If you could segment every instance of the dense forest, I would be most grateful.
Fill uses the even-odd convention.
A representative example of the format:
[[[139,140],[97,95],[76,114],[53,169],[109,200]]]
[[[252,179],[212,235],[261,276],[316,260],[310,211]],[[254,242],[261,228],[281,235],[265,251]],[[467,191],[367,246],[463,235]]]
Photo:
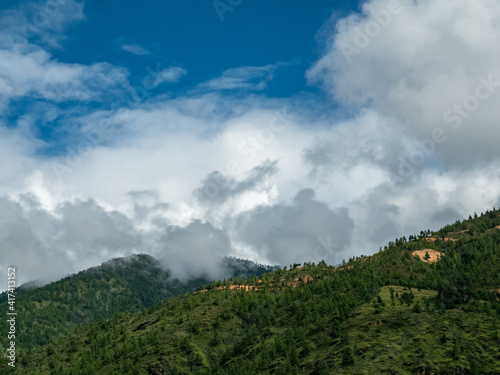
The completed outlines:
[[[18,333],[17,346],[26,349],[47,343],[50,338],[63,334],[83,324],[109,318],[120,312],[136,312],[158,303],[166,298],[193,292],[198,287],[211,281],[206,276],[182,282],[171,277],[169,271],[160,266],[159,261],[149,255],[142,254],[124,258],[113,259],[97,267],[91,268],[40,288],[33,288],[31,282],[17,289],[16,306],[18,313]],[[221,262],[222,273],[232,276],[243,277],[257,275],[267,272],[275,268],[235,258],[224,258]],[[0,298],[0,311],[7,311],[7,293],[1,293]],[[0,335],[0,347],[4,353],[9,340],[6,335]],[[3,318],[0,322],[0,332],[7,332],[7,321]]]
[[[124,311],[105,319],[97,317],[89,324],[79,325],[67,335],[56,335],[46,344],[20,350],[16,369],[7,368],[5,359],[0,365],[5,373],[44,374],[354,374],[468,374],[487,375],[500,374],[500,210],[494,209],[447,226],[436,232],[427,231],[394,240],[374,255],[353,258],[334,268],[322,262],[298,264],[249,277],[234,277],[199,287],[197,292],[166,298],[143,309],[144,303],[132,306],[138,312]],[[56,283],[40,289],[40,305],[67,292],[54,287]],[[62,324],[80,314],[82,307],[73,305],[65,314],[54,313]],[[91,283],[96,277],[91,277],[84,282]],[[31,319],[38,320],[34,311]]]

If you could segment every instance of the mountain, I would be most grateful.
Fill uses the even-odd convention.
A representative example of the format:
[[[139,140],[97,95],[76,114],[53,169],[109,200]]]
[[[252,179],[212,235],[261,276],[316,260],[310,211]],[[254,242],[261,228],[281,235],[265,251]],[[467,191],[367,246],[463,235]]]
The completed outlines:
[[[297,265],[252,277],[213,282],[193,293],[165,299],[160,303],[136,313],[120,313],[111,318],[79,327],[73,333],[55,338],[45,345],[29,351],[19,350],[16,369],[10,369],[4,364],[5,373],[42,374],[250,374],[400,374],[431,375],[471,374],[500,375],[500,210],[493,210],[449,225],[436,232],[424,231],[417,235],[395,239],[374,255],[353,258],[336,268],[322,262]]]
[[[99,320],[106,319],[120,312],[136,312],[160,302],[166,298],[192,292],[201,285],[208,284],[211,280],[206,277],[201,277],[183,282],[171,278],[169,271],[161,267],[159,261],[149,255],[141,254],[123,258],[118,258],[37,289],[32,283],[25,284],[16,290],[17,325],[18,333],[17,346],[23,348],[30,348],[47,343],[50,338],[66,333],[80,325]],[[257,275],[270,271],[272,267],[260,265],[249,261],[235,258],[223,258],[221,266],[221,273],[231,276],[243,277]],[[0,295],[0,311],[7,311],[7,292]],[[0,338],[0,348],[5,352],[9,340],[3,334]],[[0,332],[7,332],[8,326],[6,319],[0,319]]]

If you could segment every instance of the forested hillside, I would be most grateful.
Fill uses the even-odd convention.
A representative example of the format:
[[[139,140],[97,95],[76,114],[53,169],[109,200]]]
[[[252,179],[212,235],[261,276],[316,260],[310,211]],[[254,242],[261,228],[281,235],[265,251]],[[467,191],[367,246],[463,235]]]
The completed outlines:
[[[372,256],[353,258],[336,268],[323,263],[294,265],[255,277],[214,282],[198,289],[196,293],[165,299],[160,303],[137,313],[121,313],[111,318],[80,327],[72,334],[54,339],[44,346],[20,353],[17,370],[5,370],[27,374],[232,374],[406,374],[433,375],[470,374],[487,375],[500,374],[500,210],[494,210],[450,225],[435,233],[425,230],[419,234],[397,239]]]
[[[18,313],[18,347],[29,348],[47,343],[49,339],[69,331],[77,326],[94,321],[108,318],[120,312],[135,312],[158,303],[166,298],[192,292],[199,286],[211,282],[206,277],[188,280],[183,282],[170,278],[170,273],[160,266],[159,261],[148,255],[142,254],[124,258],[116,258],[101,265],[81,272],[40,288],[19,287],[17,291],[16,306]],[[221,264],[221,272],[240,277],[259,275],[274,268],[235,258],[225,258]],[[0,297],[0,311],[7,311],[6,296],[4,292]],[[0,340],[0,347],[4,353],[8,341],[6,335],[1,335]],[[7,322],[3,318],[0,322],[0,332],[7,332]]]

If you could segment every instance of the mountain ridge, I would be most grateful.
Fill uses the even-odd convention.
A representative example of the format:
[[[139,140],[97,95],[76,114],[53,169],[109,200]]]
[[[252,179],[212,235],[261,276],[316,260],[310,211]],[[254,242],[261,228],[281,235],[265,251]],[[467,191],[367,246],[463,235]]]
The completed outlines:
[[[135,254],[128,257],[116,258],[107,261],[98,266],[92,267],[43,286],[34,288],[23,284],[16,292],[16,308],[19,313],[19,346],[28,348],[44,344],[52,337],[68,332],[79,325],[102,319],[106,319],[117,313],[139,311],[155,304],[166,298],[195,291],[198,286],[210,283],[210,279],[202,277],[194,278],[184,282],[171,278],[170,272],[162,267],[157,259],[148,254]],[[268,272],[274,267],[261,265],[248,261],[235,258],[222,259],[221,267],[227,275],[240,277]],[[7,307],[7,292],[0,294],[0,311]],[[0,319],[0,332],[7,330],[7,322]],[[0,347],[5,348],[8,342],[5,337],[0,337]]]
[[[27,374],[225,374],[237,375],[264,374],[369,374],[453,375],[458,374],[496,375],[500,373],[500,229],[500,210],[495,210],[451,224],[435,232],[426,232],[396,239],[373,255],[354,257],[335,268],[323,262],[296,264],[257,276],[216,281],[197,288],[204,293],[189,293],[166,299],[137,313],[123,312],[110,318],[79,327],[73,332],[53,339],[46,345],[19,353],[19,368],[6,371]],[[427,262],[413,251],[433,250],[443,255],[433,262]],[[245,287],[231,289],[234,284]]]

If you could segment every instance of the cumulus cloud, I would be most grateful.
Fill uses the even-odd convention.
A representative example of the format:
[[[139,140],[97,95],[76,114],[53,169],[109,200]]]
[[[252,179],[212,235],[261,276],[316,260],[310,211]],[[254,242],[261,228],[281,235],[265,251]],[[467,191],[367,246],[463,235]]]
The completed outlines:
[[[43,207],[37,197],[31,194],[21,194],[14,199],[4,196],[0,198],[1,211],[0,224],[0,240],[2,251],[2,266],[7,266],[6,262],[18,266],[20,282],[36,279],[43,281],[52,281],[62,276],[97,264],[106,258],[129,254],[135,249],[140,248],[140,239],[128,220],[123,214],[116,212],[107,212],[93,200],[68,202],[58,205],[54,212]]]
[[[157,224],[164,223],[166,219],[164,215],[169,209],[168,203],[162,202],[157,191],[151,190],[146,190],[144,191],[132,191],[127,194],[132,199],[132,217],[137,226],[145,225],[145,229],[149,228],[149,223]]]
[[[46,247],[33,247],[47,260],[53,256],[68,260],[60,266],[69,272],[87,264],[48,248],[63,249],[93,259],[94,265],[111,257],[144,251],[162,259],[163,264],[173,267],[176,276],[201,274],[216,275],[221,255],[235,255],[266,263],[288,264],[294,262],[326,260],[334,265],[354,254],[368,254],[402,234],[417,233],[424,228],[437,229],[459,215],[466,216],[471,212],[493,206],[498,200],[500,176],[498,167],[492,165],[470,173],[426,169],[412,183],[394,184],[389,174],[391,150],[397,146],[398,133],[386,132],[388,124],[384,117],[369,111],[351,120],[326,126],[294,113],[282,127],[271,126],[281,112],[261,110],[226,117],[219,124],[220,138],[207,137],[203,131],[208,121],[200,119],[198,106],[177,100],[167,105],[145,106],[119,114],[105,115],[111,127],[105,136],[109,138],[81,155],[79,163],[67,165],[72,169],[59,180],[51,168],[52,160],[31,162],[25,171],[17,189],[36,193],[46,217],[60,217],[71,226],[61,226],[65,241],[45,237]],[[275,129],[274,138],[267,136],[258,141],[261,129]],[[34,277],[43,272],[33,265],[28,273]],[[93,222],[109,231],[109,238],[100,230],[91,226]],[[241,144],[253,148],[253,153],[241,152]],[[214,105],[212,97],[205,97],[204,103]],[[235,171],[231,162],[237,162],[242,171]],[[313,133],[301,124],[306,123],[315,129]],[[80,216],[86,218],[82,224],[74,218]],[[126,234],[126,242],[121,241],[120,233]],[[85,120],[95,124],[95,116]],[[38,179],[31,173],[40,170]],[[45,224],[28,224],[42,228]],[[26,149],[16,151],[23,155]]]
[[[271,262],[279,264],[288,264],[292,262],[317,261],[324,259],[334,264],[341,261],[342,253],[350,243],[354,224],[346,208],[330,209],[326,203],[316,200],[314,189],[303,189],[296,194],[291,204],[278,204],[267,206],[260,206],[239,215],[234,222],[235,237],[240,241],[255,248]]]
[[[375,188],[370,190],[364,195],[348,204],[349,212],[355,223],[353,242],[351,249],[352,254],[368,254],[370,247],[374,251],[375,244],[385,245],[387,242],[403,235],[416,234],[425,229],[437,230],[449,223],[466,218],[474,212],[479,213],[497,206],[500,184],[499,166],[491,165],[472,171],[459,171],[443,173],[427,170],[419,180],[403,187],[390,182],[381,183]]]
[[[250,175],[240,182],[229,176],[224,175],[218,171],[210,173],[205,179],[201,187],[195,191],[195,195],[201,202],[209,205],[222,204],[233,197],[238,196],[246,192],[257,190],[257,185],[265,183],[268,178],[278,172],[277,161],[272,162],[268,161],[254,168],[250,171]]]
[[[393,155],[404,153],[411,144],[411,140],[399,128],[391,126],[391,119],[385,118],[375,111],[362,111],[356,117],[339,123],[332,127],[320,133],[313,145],[304,150],[304,158],[311,166],[313,175],[325,178],[334,171],[340,171],[344,173],[348,173],[357,167],[364,165],[389,170],[397,169],[397,160]]]
[[[2,266],[15,265],[19,270],[19,282],[38,279],[41,283],[55,280],[67,274],[96,265],[114,257],[125,256],[135,253],[147,252],[160,259],[163,265],[172,272],[172,276],[181,280],[202,276],[214,278],[222,276],[222,258],[230,254],[231,243],[224,231],[214,228],[211,224],[195,220],[185,227],[173,226],[164,221],[153,219],[159,217],[162,211],[168,210],[168,205],[162,202],[147,206],[139,203],[148,193],[134,193],[133,196],[140,215],[149,216],[151,225],[146,229],[139,226],[135,220],[115,210],[106,210],[103,206],[92,200],[81,200],[67,201],[58,205],[52,210],[43,207],[38,198],[32,194],[21,194],[14,199],[4,196],[0,197],[0,246],[2,250],[2,258],[0,262]]]
[[[500,137],[500,128],[496,125],[495,113],[500,100],[500,52],[496,47],[500,40],[500,9],[494,1],[485,0],[472,2],[461,0],[446,5],[436,0],[430,0],[389,2],[378,0],[369,0],[363,4],[361,12],[337,21],[335,34],[329,38],[324,56],[307,73],[310,82],[321,82],[334,99],[355,111],[368,106],[396,120],[398,127],[422,140],[431,139],[436,128],[443,133],[439,138],[446,141],[436,143],[436,151],[450,167],[467,165],[474,166],[500,156],[494,140]]]
[[[25,172],[30,171],[37,168],[38,162],[32,157],[33,149],[42,146],[43,142],[35,140],[29,129],[21,125],[18,129],[9,129],[4,124],[0,124],[0,157],[3,162],[0,165],[0,184],[2,187],[2,194],[17,194],[18,190],[25,182],[26,175]]]

